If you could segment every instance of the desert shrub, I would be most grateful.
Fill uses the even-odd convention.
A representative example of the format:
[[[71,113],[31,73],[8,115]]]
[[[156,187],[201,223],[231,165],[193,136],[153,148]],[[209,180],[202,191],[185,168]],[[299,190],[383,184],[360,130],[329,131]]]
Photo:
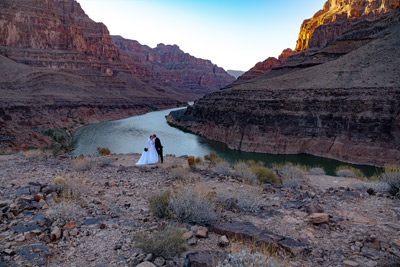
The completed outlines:
[[[306,168],[302,166],[298,165],[295,165],[291,163],[287,163],[283,165],[274,165],[273,168],[281,179],[281,180],[290,179],[300,179],[304,178],[306,172],[305,171]]]
[[[170,197],[168,202],[168,206],[172,213],[180,222],[187,223],[208,224],[212,224],[217,220],[218,216],[216,212],[214,203],[205,196],[196,191],[192,188],[187,187],[182,189],[182,192],[176,192]]]
[[[267,255],[257,252],[250,252],[246,250],[241,250],[243,251],[233,254],[229,254],[226,259],[222,262],[217,263],[217,267],[242,267],[246,266],[261,267],[272,267],[285,266],[281,264],[278,261],[271,257]]]
[[[195,160],[194,156],[188,156],[188,159],[187,159],[189,167],[192,168],[196,167],[195,166]]]
[[[171,191],[165,191],[155,194],[151,195],[148,199],[150,209],[154,215],[160,218],[167,217],[170,215],[170,210],[168,206],[169,199],[171,195]]]
[[[146,253],[150,253],[154,255],[152,256],[158,257],[160,256],[168,259],[180,254],[186,251],[186,242],[182,238],[183,230],[173,225],[172,226],[168,226],[161,231],[148,234],[141,232],[136,234],[135,239],[137,247],[141,249]]]
[[[216,164],[222,161],[220,157],[215,153],[211,151],[209,155],[205,155],[204,158],[205,160],[210,162],[212,164]]]
[[[256,166],[251,167],[251,171],[256,175],[259,182],[264,184],[265,183],[274,184],[279,182],[279,180],[277,176],[274,172],[267,168],[262,166],[254,165]]]
[[[256,174],[254,174],[246,163],[242,162],[237,162],[233,167],[234,172],[236,175],[238,177],[244,180],[249,183],[253,183],[257,182],[257,178]]]
[[[79,171],[88,171],[92,169],[93,165],[93,163],[91,159],[90,158],[86,158],[82,156],[77,158],[72,161],[72,166],[74,170]]]
[[[311,175],[325,175],[326,173],[324,169],[323,168],[315,167],[317,168],[313,168],[308,171],[308,174]]]
[[[70,177],[66,179],[62,177],[56,177],[54,180],[55,191],[56,191],[58,199],[61,201],[68,201],[81,199],[80,198],[84,189],[84,187],[82,183],[76,179]]]
[[[188,177],[188,171],[185,169],[181,167],[175,167],[177,168],[172,168],[170,171],[170,177],[174,179],[186,179],[184,178]]]
[[[72,221],[76,221],[75,222],[79,221],[83,214],[83,210],[80,206],[73,202],[63,201],[51,207],[50,208],[47,213],[47,217],[50,221],[55,222],[64,223]]]
[[[390,189],[388,192],[393,195],[395,195],[400,192],[400,167],[385,167],[385,172],[380,175],[382,181],[387,183],[390,187]]]
[[[197,164],[201,164],[202,162],[202,161],[201,157],[196,157],[195,160],[196,165]]]
[[[107,156],[111,155],[111,152],[109,148],[103,147],[105,148],[101,147],[97,147],[98,155],[103,156]]]
[[[232,175],[232,169],[228,162],[224,161],[222,161],[218,163],[213,167],[214,172],[218,175]]]
[[[48,136],[53,139],[55,143],[48,145],[48,149],[52,150],[53,154],[55,156],[60,154],[64,152],[68,152],[71,150],[72,144],[72,138],[65,127],[59,127],[61,128],[49,129],[41,129],[40,132]]]
[[[282,184],[284,187],[294,189],[300,186],[301,184],[302,186],[302,181],[303,180],[294,178],[290,178],[288,179],[284,179],[282,182]]]
[[[32,150],[29,150],[24,153],[25,158],[32,160],[36,160],[44,157],[45,155],[43,151],[36,149]]]
[[[340,177],[348,177],[362,179],[364,178],[364,175],[360,170],[350,166],[343,165],[338,167],[337,166],[335,173],[336,171],[336,175]]]
[[[237,186],[234,190],[226,191],[221,191],[217,192],[217,198],[218,202],[223,204],[228,202],[232,202],[233,199],[236,206],[240,210],[246,212],[255,212],[261,209],[263,205],[263,199],[261,195],[262,192],[260,188],[248,185]]]
[[[391,190],[391,186],[386,182],[382,181],[375,181],[373,184],[372,189],[373,187],[374,191],[379,192],[389,192]]]

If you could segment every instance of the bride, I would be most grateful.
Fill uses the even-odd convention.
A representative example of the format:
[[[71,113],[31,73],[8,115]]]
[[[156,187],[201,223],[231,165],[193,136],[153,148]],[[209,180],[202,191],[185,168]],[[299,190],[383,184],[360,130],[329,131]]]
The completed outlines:
[[[154,136],[150,136],[148,140],[147,141],[147,150],[144,151],[139,160],[136,164],[137,165],[153,164],[158,162],[158,155],[157,151],[155,147],[154,138]]]

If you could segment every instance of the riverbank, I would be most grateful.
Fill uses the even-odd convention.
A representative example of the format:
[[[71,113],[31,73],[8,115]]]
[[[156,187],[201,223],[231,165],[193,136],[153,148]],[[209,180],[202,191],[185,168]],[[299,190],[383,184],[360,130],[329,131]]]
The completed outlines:
[[[276,259],[285,262],[285,266],[319,266],[323,265],[364,266],[393,266],[400,262],[400,247],[399,200],[386,193],[365,192],[373,183],[350,178],[333,177],[322,175],[307,175],[294,187],[260,184],[249,185],[230,175],[224,174],[210,163],[204,161],[189,170],[186,157],[165,156],[165,163],[139,167],[134,165],[140,155],[136,154],[83,158],[79,159],[65,155],[58,157],[18,153],[0,156],[0,182],[1,207],[0,244],[1,261],[7,265],[84,266],[135,266],[146,259],[160,266],[184,266],[185,262],[203,262],[210,258],[210,251],[220,252],[218,258],[233,247],[224,243],[226,234],[230,243],[234,242],[231,236],[240,236],[244,239],[251,238],[272,244],[278,249],[285,251],[285,257]],[[194,190],[214,203],[219,203],[217,208],[218,218],[213,224],[207,224],[205,229],[194,223],[180,223],[176,217],[157,218],[149,207],[148,197],[169,190],[177,192]],[[169,225],[178,225],[184,233],[186,251],[178,256],[170,258],[144,253],[138,246],[136,236],[138,232],[151,233],[155,236],[161,235],[160,231]],[[60,181],[64,181],[71,190],[62,200],[58,197]],[[236,199],[248,201],[250,209],[245,209],[246,204]],[[61,209],[60,203],[66,203],[67,208]],[[225,198],[224,205],[219,201]]]
[[[179,106],[185,106],[176,101],[153,103],[152,105],[129,103],[110,104],[104,103],[84,103],[63,101],[59,103],[54,103],[38,104],[34,102],[14,104],[10,103],[0,103],[0,150],[5,151],[9,150],[18,151],[36,148],[52,149],[55,155],[62,151],[69,152],[72,147],[72,133],[83,126],[99,122],[110,121],[121,119],[144,114],[156,110],[168,109]]]

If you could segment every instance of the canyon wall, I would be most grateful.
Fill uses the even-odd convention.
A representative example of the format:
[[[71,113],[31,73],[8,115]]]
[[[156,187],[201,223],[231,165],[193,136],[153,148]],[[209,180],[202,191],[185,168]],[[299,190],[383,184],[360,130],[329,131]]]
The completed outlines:
[[[309,49],[316,49],[321,48],[340,36],[347,31],[352,29],[353,25],[362,21],[373,21],[388,13],[392,12],[398,8],[400,3],[400,0],[328,0],[324,5],[323,9],[319,11],[310,19],[305,20],[301,26],[295,50],[297,53]]]
[[[169,45],[159,44],[153,49],[136,41],[125,39],[120,36],[113,36],[113,42],[119,49],[122,60],[128,65],[131,70],[147,83],[160,87],[184,93],[187,95],[195,95],[199,96],[222,88],[234,81],[234,77],[230,75],[223,69],[215,65],[210,61],[194,57],[189,54],[184,52],[176,45]]]
[[[398,51],[400,51],[400,11],[396,10],[367,23],[361,22],[353,29],[340,36],[318,51],[304,51],[288,58],[286,62],[265,74],[240,85],[210,94],[200,99],[184,113],[178,112],[169,114],[168,120],[171,124],[182,126],[195,133],[227,144],[230,148],[253,152],[285,154],[305,153],[337,159],[348,162],[382,166],[386,164],[398,164],[400,157],[400,76]]]

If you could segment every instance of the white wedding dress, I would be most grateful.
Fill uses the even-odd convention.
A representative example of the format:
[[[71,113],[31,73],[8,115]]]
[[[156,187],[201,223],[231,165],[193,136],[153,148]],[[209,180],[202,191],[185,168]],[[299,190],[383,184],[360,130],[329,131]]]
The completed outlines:
[[[140,165],[153,164],[158,162],[158,155],[157,150],[156,150],[154,141],[149,138],[147,141],[147,147],[148,151],[144,151],[136,165]]]

